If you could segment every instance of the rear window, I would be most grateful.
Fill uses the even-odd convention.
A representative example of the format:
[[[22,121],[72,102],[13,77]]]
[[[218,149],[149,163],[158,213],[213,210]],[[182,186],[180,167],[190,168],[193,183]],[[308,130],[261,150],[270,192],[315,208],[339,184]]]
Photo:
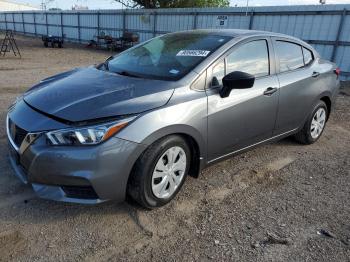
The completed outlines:
[[[304,59],[301,46],[300,45],[289,42],[283,41],[276,41],[277,45],[277,52],[279,60],[280,72],[284,72],[297,69],[303,67],[304,65]]]
[[[188,73],[220,47],[233,38],[229,36],[222,36],[205,33],[179,33],[175,34],[170,34],[155,38],[150,41],[128,50],[108,61],[107,69],[113,72],[126,75],[153,79],[170,80],[178,80]]]

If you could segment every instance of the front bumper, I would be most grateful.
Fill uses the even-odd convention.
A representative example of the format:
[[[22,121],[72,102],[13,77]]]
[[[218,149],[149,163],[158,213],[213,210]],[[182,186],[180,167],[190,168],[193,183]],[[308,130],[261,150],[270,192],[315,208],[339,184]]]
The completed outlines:
[[[82,146],[78,147],[58,146],[51,146],[46,143],[46,137],[42,134],[20,155],[9,142],[10,162],[17,176],[25,183],[31,184],[38,197],[59,201],[89,204],[93,204],[103,202],[107,200],[114,200],[120,202],[124,201],[126,193],[128,178],[134,163],[145,148],[144,145],[113,137],[107,141],[97,146]]]

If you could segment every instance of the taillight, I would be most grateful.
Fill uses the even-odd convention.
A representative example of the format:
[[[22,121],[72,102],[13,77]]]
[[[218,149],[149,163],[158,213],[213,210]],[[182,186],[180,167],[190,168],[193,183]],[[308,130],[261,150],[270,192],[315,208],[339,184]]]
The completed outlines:
[[[339,76],[341,72],[340,68],[336,68],[334,71],[335,74],[339,77]]]

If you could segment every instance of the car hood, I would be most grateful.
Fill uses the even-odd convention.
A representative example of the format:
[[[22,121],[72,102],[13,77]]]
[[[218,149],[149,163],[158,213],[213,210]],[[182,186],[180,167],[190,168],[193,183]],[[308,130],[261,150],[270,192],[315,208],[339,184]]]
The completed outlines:
[[[174,82],[147,79],[128,77],[96,69],[95,67],[89,67],[74,70],[57,75],[46,79],[30,89],[24,95],[24,101],[33,108],[44,113],[60,119],[75,122],[125,115],[136,114],[162,106],[166,104],[172,96],[175,86]]]

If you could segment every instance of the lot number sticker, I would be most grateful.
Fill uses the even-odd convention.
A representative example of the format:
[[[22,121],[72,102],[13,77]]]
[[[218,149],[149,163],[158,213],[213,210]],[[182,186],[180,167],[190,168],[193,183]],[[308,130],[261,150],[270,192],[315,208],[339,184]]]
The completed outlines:
[[[176,56],[195,56],[206,57],[210,52],[211,51],[203,50],[182,50],[178,52]]]

